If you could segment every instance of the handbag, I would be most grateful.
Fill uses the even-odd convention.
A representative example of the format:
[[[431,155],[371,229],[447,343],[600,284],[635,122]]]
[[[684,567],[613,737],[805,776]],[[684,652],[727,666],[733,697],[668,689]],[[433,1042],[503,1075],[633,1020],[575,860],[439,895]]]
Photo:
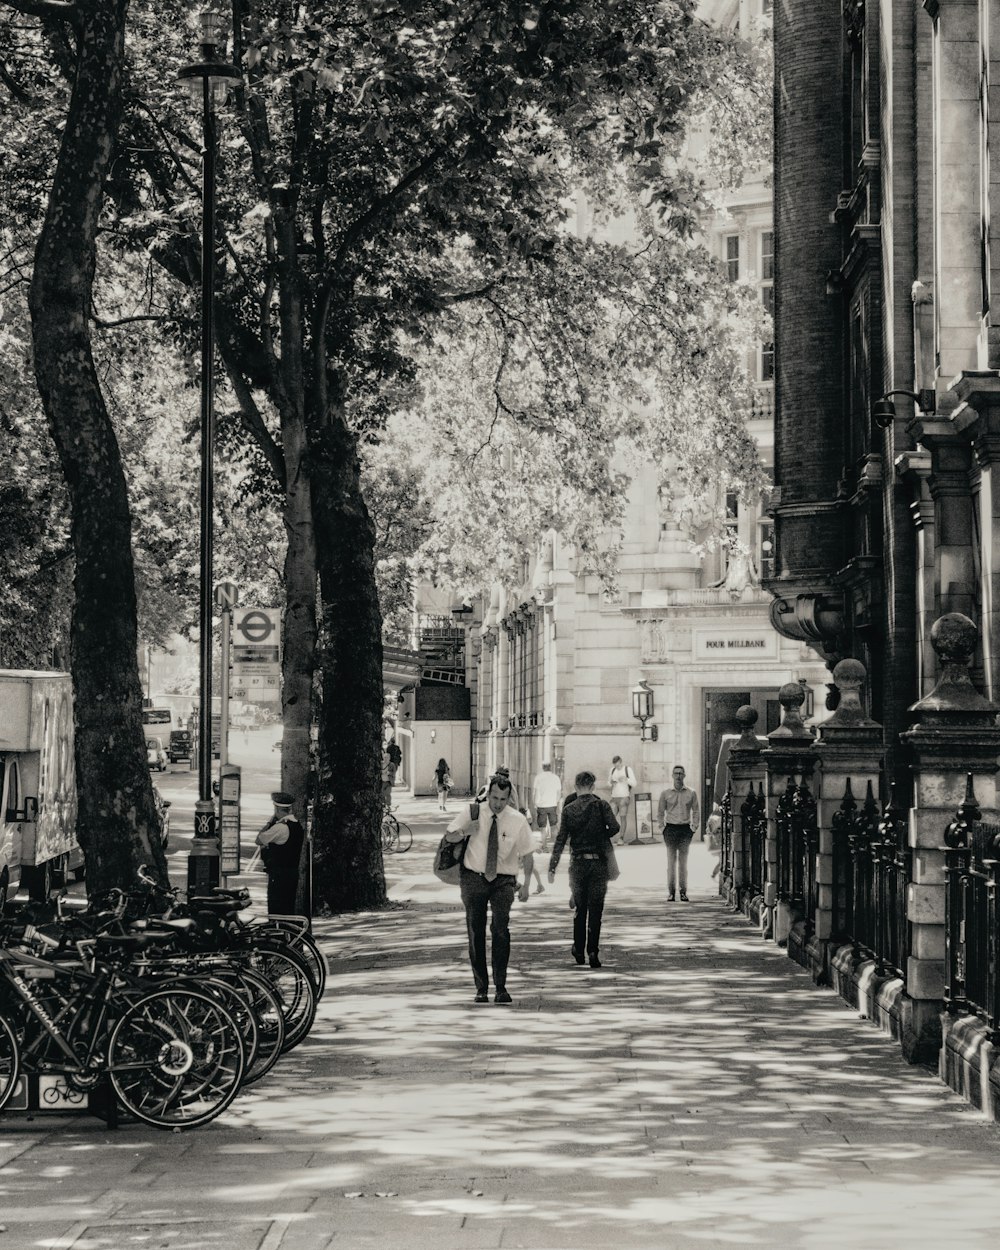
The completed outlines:
[[[468,836],[457,842],[449,839],[448,835],[444,835],[441,840],[436,850],[433,869],[434,875],[447,884],[460,885],[461,869],[468,842]]]
[[[620,877],[620,870],[613,845],[609,842],[607,845],[606,854],[607,874],[609,883],[615,881]]]

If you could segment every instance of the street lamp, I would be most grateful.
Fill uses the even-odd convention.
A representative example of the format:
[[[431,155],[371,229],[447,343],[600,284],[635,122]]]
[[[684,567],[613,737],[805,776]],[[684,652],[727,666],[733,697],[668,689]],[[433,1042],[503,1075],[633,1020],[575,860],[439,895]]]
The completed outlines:
[[[654,697],[653,690],[645,679],[641,679],[631,692],[632,708],[632,714],[634,718],[640,721],[641,727],[640,741],[658,741],[658,727],[654,724],[649,727],[647,737],[647,722],[652,718],[654,710]]]
[[[181,67],[179,79],[200,86],[203,115],[203,175],[201,321],[201,426],[199,639],[200,701],[198,716],[198,761],[199,795],[195,812],[195,834],[188,865],[188,886],[219,883],[219,850],[215,835],[215,804],[212,793],[212,710],[214,442],[214,311],[216,258],[215,191],[217,137],[214,107],[216,92],[241,74],[235,66],[221,59],[225,51],[226,24],[224,14],[216,7],[204,6],[198,19],[201,60]]]

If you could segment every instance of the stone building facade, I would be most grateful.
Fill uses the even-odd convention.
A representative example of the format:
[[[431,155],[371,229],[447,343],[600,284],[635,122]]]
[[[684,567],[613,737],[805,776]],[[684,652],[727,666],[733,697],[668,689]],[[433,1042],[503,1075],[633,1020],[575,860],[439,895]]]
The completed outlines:
[[[764,585],[774,596],[771,619],[782,638],[812,646],[839,678],[843,705],[815,736],[792,713],[787,733],[756,758],[748,740],[734,770],[729,889],[795,956],[898,1036],[908,1057],[939,1060],[950,1082],[989,1109],[1000,1107],[1000,1081],[992,1047],[1000,1038],[997,910],[976,912],[976,881],[994,880],[1000,653],[1000,515],[992,479],[1000,448],[1000,268],[992,229],[998,165],[995,86],[1000,68],[1000,0],[819,0],[811,4],[775,4],[775,569]]]

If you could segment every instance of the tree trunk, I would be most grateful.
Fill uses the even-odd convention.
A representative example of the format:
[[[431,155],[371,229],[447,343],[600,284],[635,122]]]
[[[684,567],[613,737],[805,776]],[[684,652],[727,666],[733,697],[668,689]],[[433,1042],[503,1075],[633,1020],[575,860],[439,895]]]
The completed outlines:
[[[314,816],[314,896],[319,910],[334,913],[385,905],[386,894],[380,835],[382,802],[380,773],[383,705],[381,623],[374,572],[374,530],[360,487],[360,467],[354,438],[339,412],[333,412],[312,443],[311,480],[322,610],[319,658],[323,677],[319,737],[319,784]]]
[[[77,72],[45,219],[36,250],[30,301],[37,382],[70,495],[72,541],[75,558],[75,598],[71,634],[71,663],[75,696],[76,766],[79,795],[78,839],[85,852],[90,892],[133,885],[137,863],[148,863],[165,881],[166,873],[145,750],[137,653],[136,601],[131,543],[131,520],[122,461],[93,362],[89,325],[97,230],[103,186],[115,145],[120,111],[120,80],[128,0],[78,0]]]

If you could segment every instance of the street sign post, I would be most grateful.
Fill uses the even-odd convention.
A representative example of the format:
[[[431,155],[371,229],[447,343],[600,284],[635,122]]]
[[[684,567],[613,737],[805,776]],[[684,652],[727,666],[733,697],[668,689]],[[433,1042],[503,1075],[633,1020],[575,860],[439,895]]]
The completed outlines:
[[[214,604],[218,611],[232,611],[237,607],[239,599],[238,587],[232,581],[225,581],[217,584],[214,589]]]
[[[235,689],[239,691],[239,697],[276,708],[280,705],[281,648],[281,614],[278,608],[244,608],[234,611],[233,618],[232,674]]]

